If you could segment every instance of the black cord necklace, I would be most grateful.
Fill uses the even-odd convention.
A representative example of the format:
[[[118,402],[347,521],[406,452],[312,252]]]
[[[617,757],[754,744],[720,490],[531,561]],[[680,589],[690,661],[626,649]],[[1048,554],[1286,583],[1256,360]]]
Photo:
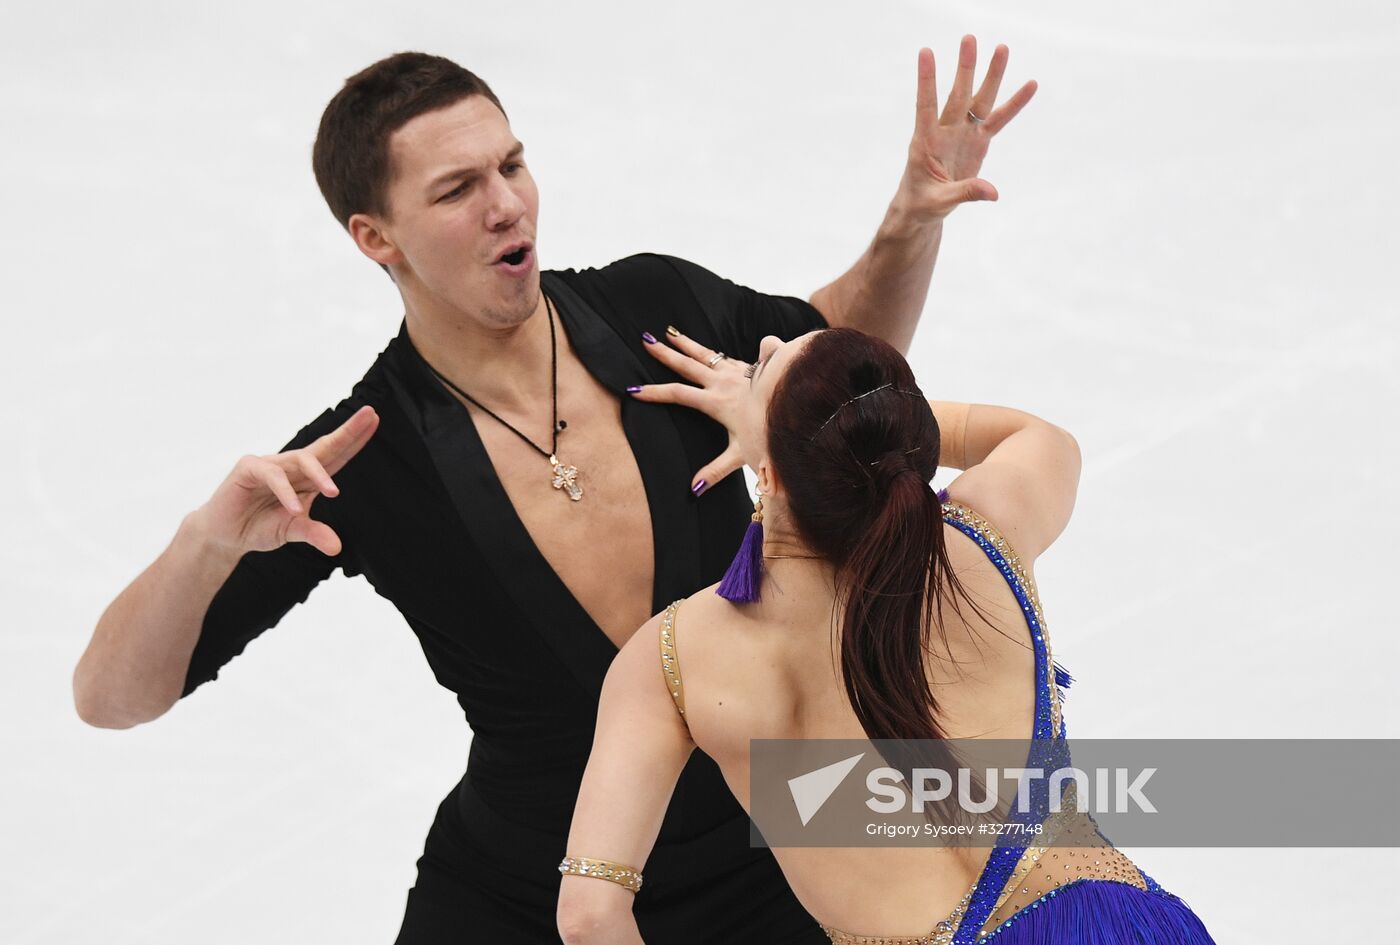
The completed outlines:
[[[557,400],[557,350],[553,301],[541,286],[541,293],[545,298],[551,334],[552,386],[552,412],[553,420],[551,450],[547,451],[536,444],[512,425],[483,405],[429,365],[434,375],[451,389],[504,425],[548,459],[552,467],[553,478],[552,483],[553,488],[566,490],[571,500],[578,501],[583,497],[583,488],[576,482],[579,472],[576,467],[562,463],[556,458],[558,435],[567,427],[567,423],[558,419]]]

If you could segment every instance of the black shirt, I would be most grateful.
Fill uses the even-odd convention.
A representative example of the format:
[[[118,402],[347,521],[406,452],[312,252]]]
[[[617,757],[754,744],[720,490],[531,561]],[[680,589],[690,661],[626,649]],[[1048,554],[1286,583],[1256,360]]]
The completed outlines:
[[[602,680],[617,649],[548,564],[511,505],[465,407],[432,374],[407,335],[406,322],[344,401],[314,419],[282,448],[299,448],[337,427],[366,403],[381,416],[375,435],[337,475],[338,497],[318,497],[313,514],[337,530],[344,548],[334,559],[301,542],[244,556],[213,599],[190,663],[182,697],[202,685],[339,567],[347,576],[361,575],[397,608],[414,632],[438,681],[456,694],[473,734],[463,790],[473,794],[451,829],[494,838],[502,824],[530,825],[539,843],[489,853],[513,859],[518,880],[541,873],[535,894],[551,929],[558,862],[591,743]],[[753,506],[741,472],[733,473],[697,498],[688,491],[692,473],[726,448],[724,426],[688,407],[640,401],[625,393],[626,386],[682,380],[641,349],[643,330],[660,338],[666,325],[737,359],[756,361],[760,339],[771,334],[787,340],[828,324],[804,299],[759,294],[678,258],[642,253],[598,269],[542,271],[542,286],[556,302],[562,326],[589,372],[621,399],[621,421],[637,462],[652,516],[655,575],[651,613],[720,579],[740,545]],[[640,921],[647,905],[691,888],[703,895],[703,879],[736,864],[764,863],[753,892],[777,897],[793,915],[801,915],[766,849],[747,848],[747,819],[710,759],[696,751],[682,774],[647,867],[647,886],[635,902]],[[722,826],[734,837],[710,864],[669,859],[667,848],[694,844]],[[462,867],[463,883],[492,883],[494,875]],[[792,940],[823,941],[812,922],[812,936]]]

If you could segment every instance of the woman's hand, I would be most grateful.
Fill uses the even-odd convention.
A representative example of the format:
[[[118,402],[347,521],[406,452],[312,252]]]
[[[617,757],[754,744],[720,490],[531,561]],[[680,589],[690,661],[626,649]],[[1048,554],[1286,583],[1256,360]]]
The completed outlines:
[[[727,357],[707,366],[718,352],[682,334],[669,325],[664,339],[643,344],[650,354],[680,376],[698,386],[679,382],[643,385],[631,395],[640,400],[678,404],[698,410],[722,424],[730,434],[726,449],[692,476],[692,494],[699,495],[745,464],[745,452],[740,441],[745,405],[750,396],[747,362]]]

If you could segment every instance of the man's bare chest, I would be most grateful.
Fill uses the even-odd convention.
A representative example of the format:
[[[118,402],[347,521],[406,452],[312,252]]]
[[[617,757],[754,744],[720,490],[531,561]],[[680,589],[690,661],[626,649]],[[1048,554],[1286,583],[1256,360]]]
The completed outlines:
[[[544,452],[552,448],[549,411],[540,412],[530,424],[505,418],[533,441],[534,446],[478,408],[470,410],[479,435],[514,510],[535,545],[570,592],[615,645],[621,646],[651,614],[654,568],[651,516],[641,471],[621,420],[621,402],[582,370],[567,393],[560,391],[558,416],[568,423],[557,439],[557,459],[578,469],[575,480],[583,495],[577,501],[570,498],[566,488],[555,487],[556,472]]]

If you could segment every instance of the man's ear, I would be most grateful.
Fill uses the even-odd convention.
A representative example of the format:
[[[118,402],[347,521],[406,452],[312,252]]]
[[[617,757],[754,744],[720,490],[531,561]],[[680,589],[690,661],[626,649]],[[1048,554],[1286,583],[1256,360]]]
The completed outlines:
[[[403,262],[403,255],[394,242],[382,220],[375,215],[356,213],[351,216],[347,222],[347,229],[361,252],[369,258],[384,267]]]

